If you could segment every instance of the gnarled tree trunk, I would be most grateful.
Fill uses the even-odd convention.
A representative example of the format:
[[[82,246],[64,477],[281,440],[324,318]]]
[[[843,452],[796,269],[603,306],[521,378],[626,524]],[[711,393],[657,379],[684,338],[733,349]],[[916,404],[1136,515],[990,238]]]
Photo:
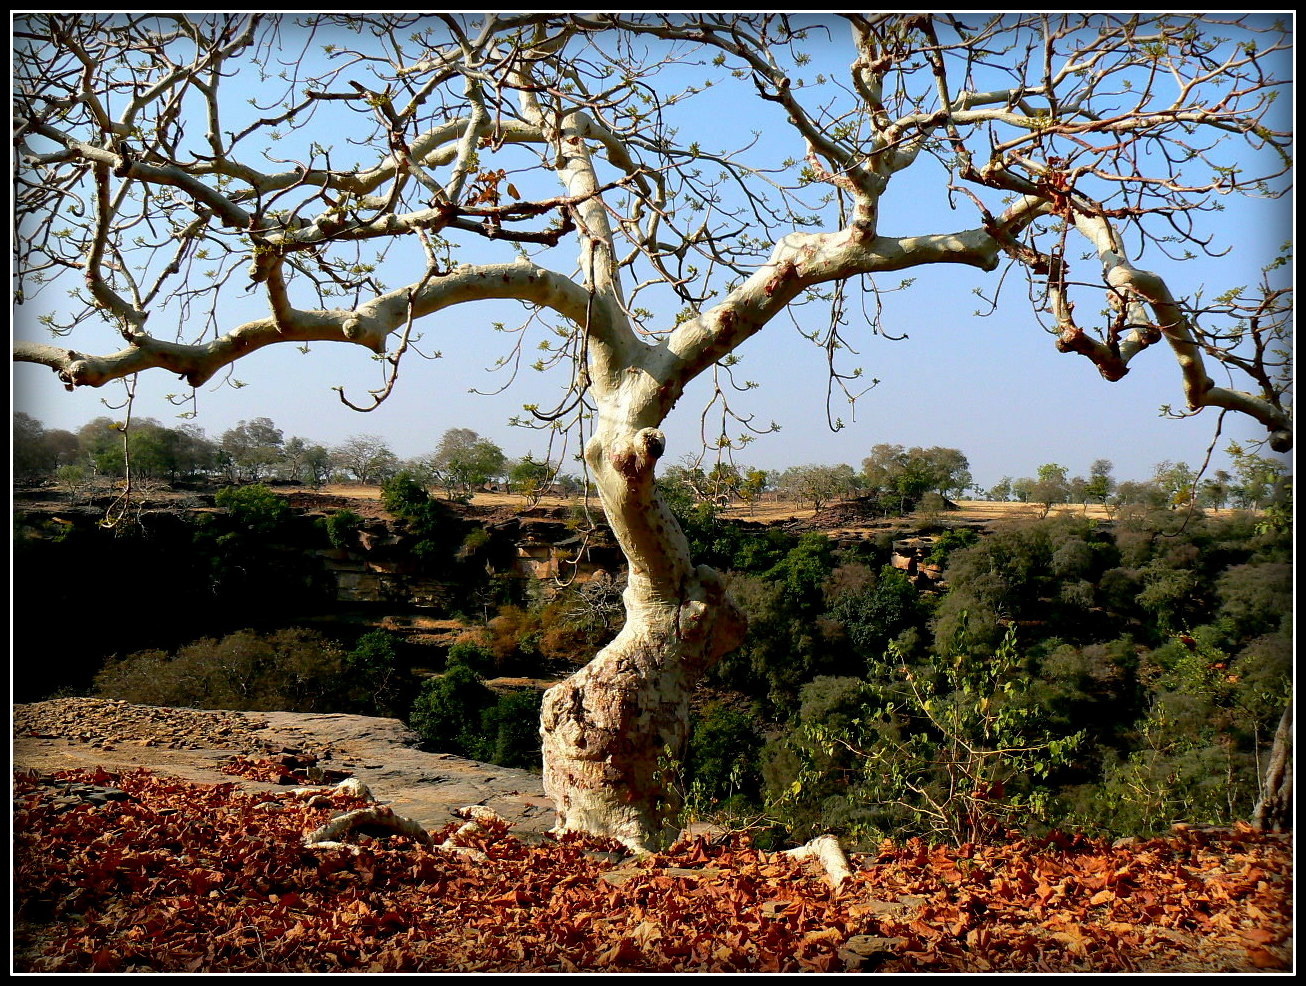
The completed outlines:
[[[1291,766],[1292,730],[1292,707],[1290,703],[1284,711],[1274,737],[1269,764],[1263,781],[1259,799],[1253,813],[1253,823],[1262,830],[1280,832],[1292,830],[1292,775]]]
[[[741,642],[746,622],[716,573],[706,566],[693,567],[686,539],[654,488],[654,467],[665,443],[657,428],[606,428],[589,441],[585,455],[600,489],[609,522],[629,561],[630,573],[625,593],[626,623],[617,637],[587,666],[546,692],[542,717],[544,784],[558,811],[558,831],[576,830],[608,835],[633,848],[644,849],[670,825],[677,807],[674,786],[666,784],[667,759],[678,760],[683,754],[689,731],[689,699],[694,686],[708,666]]]

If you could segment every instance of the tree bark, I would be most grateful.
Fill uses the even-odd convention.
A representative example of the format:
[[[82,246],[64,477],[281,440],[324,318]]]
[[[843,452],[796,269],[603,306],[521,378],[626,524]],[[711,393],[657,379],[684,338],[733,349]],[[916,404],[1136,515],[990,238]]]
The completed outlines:
[[[1262,786],[1259,800],[1253,812],[1253,822],[1260,830],[1280,832],[1290,831],[1292,826],[1292,773],[1290,768],[1292,740],[1292,707],[1290,703],[1284,711],[1274,737],[1269,764]]]
[[[678,808],[677,784],[667,782],[683,754],[689,734],[689,696],[705,670],[742,641],[746,622],[716,572],[705,566],[692,566],[686,538],[654,487],[654,467],[665,441],[658,429],[608,425],[587,444],[586,457],[600,490],[609,523],[629,562],[629,580],[624,594],[626,621],[618,636],[587,666],[546,692],[542,716],[544,785],[558,812],[556,832],[579,831],[611,837],[638,851],[648,850],[672,827]]]

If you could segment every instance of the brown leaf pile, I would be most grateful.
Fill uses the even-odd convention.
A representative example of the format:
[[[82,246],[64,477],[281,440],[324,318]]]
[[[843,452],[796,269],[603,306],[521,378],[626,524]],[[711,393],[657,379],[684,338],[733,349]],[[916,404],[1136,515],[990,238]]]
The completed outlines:
[[[223,773],[251,780],[286,785],[303,785],[317,782],[334,783],[351,776],[350,772],[338,770],[319,770],[320,777],[315,778],[310,775],[310,769],[317,765],[317,756],[300,754],[283,754],[277,757],[253,757],[242,754],[235,755],[227,759],[220,767]]]
[[[836,894],[817,872],[736,839],[719,844],[696,840],[643,859],[625,858],[617,845],[571,838],[531,844],[493,826],[468,842],[488,859],[420,847],[399,836],[323,851],[303,847],[304,833],[361,804],[336,794],[327,808],[278,792],[250,795],[231,785],[197,785],[140,771],[117,776],[88,770],[45,777],[19,772],[15,785],[16,968],[24,972],[351,971],[948,971],[1257,971],[1290,967],[1291,842],[1245,829],[1216,834],[1193,832],[1117,848],[1083,839],[948,849],[911,841],[856,860],[857,875]],[[126,795],[98,801],[69,798],[69,783],[117,788]],[[433,836],[439,844],[457,824]]]

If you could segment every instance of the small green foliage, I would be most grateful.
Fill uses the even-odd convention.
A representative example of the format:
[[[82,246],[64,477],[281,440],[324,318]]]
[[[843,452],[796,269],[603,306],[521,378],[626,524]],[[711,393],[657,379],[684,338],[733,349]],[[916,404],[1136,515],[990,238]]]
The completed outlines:
[[[348,549],[355,545],[358,532],[361,526],[363,518],[353,510],[343,509],[332,513],[325,518],[324,524],[330,544],[338,550]]]
[[[245,486],[223,488],[215,494],[215,505],[226,509],[238,524],[252,534],[267,536],[273,535],[288,522],[294,513],[288,501],[262,484],[253,484]]]

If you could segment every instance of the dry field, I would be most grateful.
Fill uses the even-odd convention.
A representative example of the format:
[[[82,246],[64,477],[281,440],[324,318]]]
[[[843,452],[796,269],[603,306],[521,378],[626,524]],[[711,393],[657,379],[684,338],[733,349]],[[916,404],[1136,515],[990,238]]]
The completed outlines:
[[[1036,519],[1044,514],[1043,506],[1035,504],[962,499],[956,503],[961,510],[948,512],[947,519],[959,522],[989,522],[1025,518]],[[765,523],[774,523],[795,520],[809,520],[818,513],[810,507],[793,501],[768,500],[753,506],[733,505],[722,511],[722,517]],[[317,489],[303,488],[300,492],[380,501],[380,487],[348,484],[332,484]],[[475,506],[498,509],[525,509],[526,504],[522,496],[500,493],[477,493],[471,501]],[[1110,518],[1110,511],[1099,505],[1062,505],[1052,508],[1055,515],[1071,514],[1105,520]],[[543,507],[565,507],[574,501],[559,497],[546,497],[539,504]],[[593,508],[598,510],[598,501],[596,497],[590,502]],[[839,505],[837,500],[829,506]]]

